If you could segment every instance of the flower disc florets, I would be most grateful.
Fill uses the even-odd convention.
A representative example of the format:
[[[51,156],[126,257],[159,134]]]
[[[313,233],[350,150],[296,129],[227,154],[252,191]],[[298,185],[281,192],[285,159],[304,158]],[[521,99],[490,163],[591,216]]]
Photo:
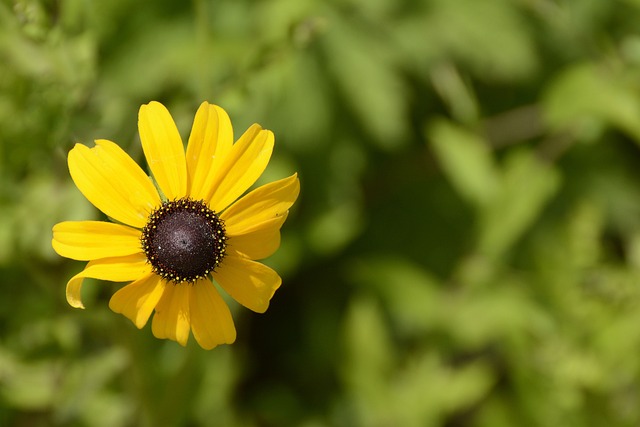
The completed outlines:
[[[226,239],[224,224],[215,212],[208,208],[204,201],[195,201],[188,198],[184,198],[176,200],[167,201],[149,215],[148,221],[142,231],[141,244],[148,260],[151,264],[155,273],[168,281],[176,283],[191,282],[205,277],[217,268],[225,255]]]

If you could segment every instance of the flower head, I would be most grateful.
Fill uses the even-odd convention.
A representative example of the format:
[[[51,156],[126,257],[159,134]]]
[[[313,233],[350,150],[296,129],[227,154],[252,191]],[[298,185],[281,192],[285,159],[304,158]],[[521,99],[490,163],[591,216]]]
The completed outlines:
[[[178,130],[168,110],[156,101],[140,107],[138,124],[143,151],[155,182],[114,142],[98,139],[92,149],[79,143],[69,152],[68,165],[72,180],[86,198],[114,222],[72,221],[58,223],[53,228],[52,248],[61,256],[88,262],[84,270],[69,280],[66,291],[67,300],[72,307],[82,308],[81,291],[83,280],[89,278],[128,283],[112,296],[109,307],[128,318],[141,329],[153,313],[152,332],[156,337],[174,340],[185,346],[191,331],[199,345],[206,349],[235,341],[236,332],[232,317],[214,282],[240,304],[256,312],[264,312],[282,280],[274,270],[256,261],[270,256],[280,245],[280,229],[299,193],[299,181],[296,174],[247,192],[267,167],[274,144],[274,134],[254,123],[234,144],[231,122],[223,109],[205,102],[198,108],[185,152]]]

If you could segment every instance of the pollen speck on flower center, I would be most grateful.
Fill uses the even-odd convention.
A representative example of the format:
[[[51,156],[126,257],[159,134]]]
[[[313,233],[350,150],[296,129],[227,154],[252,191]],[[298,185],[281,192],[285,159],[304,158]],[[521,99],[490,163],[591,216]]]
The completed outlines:
[[[217,214],[208,208],[203,201],[195,201],[188,198],[183,198],[176,200],[164,202],[161,206],[150,214],[148,221],[142,231],[141,244],[148,260],[151,264],[155,273],[168,281],[176,283],[191,282],[205,277],[217,267],[225,256],[226,240],[224,224]]]

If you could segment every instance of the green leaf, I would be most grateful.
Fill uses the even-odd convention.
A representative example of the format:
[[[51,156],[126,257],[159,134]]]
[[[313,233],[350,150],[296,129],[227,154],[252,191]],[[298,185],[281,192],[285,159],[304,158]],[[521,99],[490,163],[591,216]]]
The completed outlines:
[[[395,63],[394,52],[386,39],[372,37],[352,23],[345,21],[339,14],[332,14],[326,33],[322,40],[328,57],[327,65],[333,73],[346,101],[351,107],[367,132],[372,137],[371,141],[383,148],[393,150],[403,143],[408,124],[405,100],[406,92]]]
[[[478,247],[481,253],[491,256],[499,256],[518,240],[537,218],[546,204],[557,191],[560,180],[558,173],[551,165],[542,163],[530,150],[521,150],[511,154],[506,160],[501,182],[501,187],[493,200],[484,208],[480,214]]]
[[[344,336],[346,353],[342,371],[346,387],[350,392],[350,396],[356,409],[357,416],[363,419],[363,424],[367,425],[377,420],[386,418],[389,410],[386,404],[387,398],[386,378],[392,370],[393,358],[391,341],[388,334],[388,330],[380,309],[373,298],[362,296],[353,300],[350,305],[344,327]]]
[[[443,170],[460,195],[471,203],[479,207],[487,204],[494,196],[498,188],[499,180],[492,154],[487,142],[476,135],[454,124],[444,120],[437,120],[429,126],[427,133],[432,146]]]
[[[549,87],[543,99],[544,112],[546,119],[551,126],[559,130],[567,129],[580,133],[589,132],[600,125],[617,127],[633,136],[640,144],[640,98],[637,93],[635,83],[619,73],[605,67],[598,67],[591,63],[584,63],[571,67],[559,74]]]
[[[374,299],[369,297],[361,297],[353,300],[349,309],[345,323],[345,337],[348,359],[353,363],[348,370],[347,377],[352,379],[355,384],[365,385],[369,383],[373,384],[382,379],[391,367],[392,358],[390,337],[388,335],[388,328],[384,320],[380,309]]]
[[[479,400],[486,395],[494,381],[492,373],[487,366],[480,362],[472,363],[453,369],[440,360],[433,352],[424,352],[408,363],[406,368],[401,371],[396,381],[390,389],[389,404],[394,414],[395,425],[411,427],[412,426],[439,425],[438,421],[448,414],[463,410]]]
[[[444,58],[452,59],[461,64],[464,69],[482,79],[512,81],[531,75],[538,67],[539,58],[535,54],[535,47],[531,33],[516,4],[508,0],[456,0],[433,0],[428,2],[428,13],[415,13],[398,23],[396,36],[402,49],[414,57],[411,65],[425,63],[429,65]]]
[[[353,201],[343,203],[342,205],[329,207],[310,224],[307,237],[314,250],[318,253],[325,254],[329,254],[337,252],[354,239],[361,231],[363,226],[362,213],[358,203]]]
[[[434,314],[438,312],[438,305],[440,301],[440,290],[441,285],[438,280],[418,266],[404,259],[392,256],[374,256],[363,258],[354,263],[352,268],[354,281],[364,287],[375,289],[380,296],[394,323],[403,335],[414,336],[420,336],[433,327]]]

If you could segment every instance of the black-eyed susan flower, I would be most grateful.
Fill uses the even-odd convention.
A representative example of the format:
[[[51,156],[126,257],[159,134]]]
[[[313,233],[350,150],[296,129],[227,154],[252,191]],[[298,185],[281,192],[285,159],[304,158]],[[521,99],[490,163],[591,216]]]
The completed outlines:
[[[129,318],[138,328],[142,328],[153,313],[152,332],[156,337],[174,340],[185,346],[191,331],[200,346],[208,350],[219,344],[235,342],[236,331],[229,309],[214,282],[240,304],[256,312],[265,312],[272,297],[281,284],[281,278],[274,270],[257,261],[270,256],[280,245],[280,229],[299,193],[299,181],[296,175],[261,186],[245,194],[260,176],[269,162],[274,143],[273,133],[254,124],[234,143],[231,123],[224,109],[204,102],[197,111],[186,150],[171,115],[161,103],[152,102],[140,108],[138,125],[142,147],[154,181],[115,143],[105,140],[96,140],[93,149],[78,143],[68,154],[68,165],[72,179],[84,196],[114,222],[93,221],[61,222],[53,227],[52,247],[60,256],[88,262],[85,268],[67,283],[66,296],[70,306],[82,308],[81,287],[85,277],[129,283],[115,292],[109,303],[110,309]]]

